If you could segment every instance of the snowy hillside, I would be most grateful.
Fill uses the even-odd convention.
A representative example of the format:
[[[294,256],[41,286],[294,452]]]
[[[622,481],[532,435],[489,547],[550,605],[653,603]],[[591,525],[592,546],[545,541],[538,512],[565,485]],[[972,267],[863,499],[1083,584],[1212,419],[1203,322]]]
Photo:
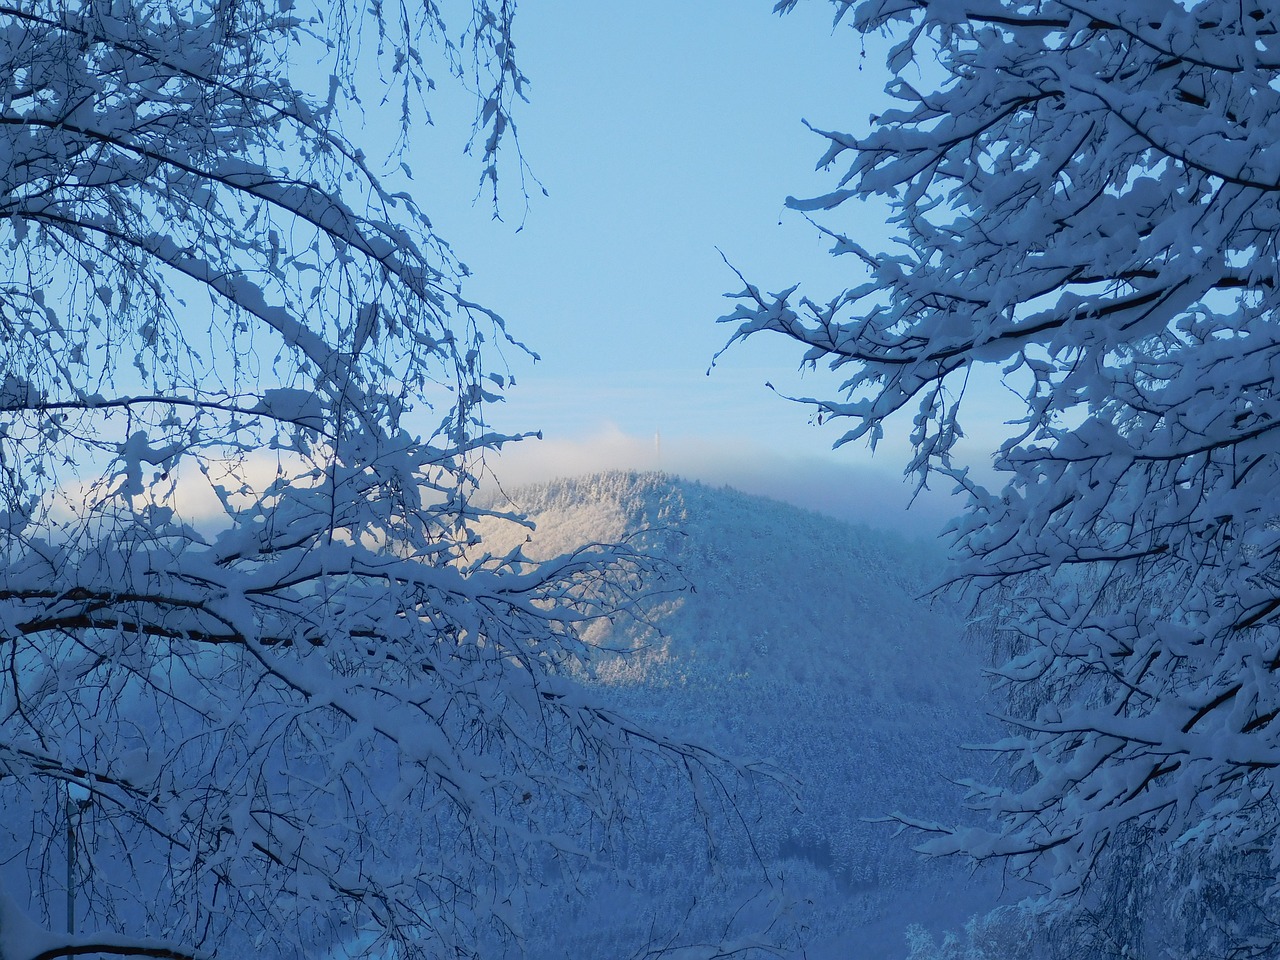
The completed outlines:
[[[765,786],[740,804],[759,858],[735,830],[727,830],[715,873],[708,872],[686,798],[658,786],[642,799],[646,828],[624,853],[625,883],[549,894],[543,927],[532,932],[533,956],[626,956],[643,944],[695,942],[723,937],[724,912],[749,900],[729,934],[750,934],[779,903],[790,905],[769,933],[795,946],[808,942],[806,957],[901,957],[906,951],[903,930],[910,923],[957,925],[996,897],[992,878],[971,877],[965,864],[923,860],[890,826],[865,821],[894,811],[954,821],[963,791],[948,782],[981,772],[981,756],[958,745],[990,741],[999,733],[985,716],[978,654],[965,645],[955,613],[917,598],[941,571],[930,549],[764,499],[653,474],[614,473],[511,492],[512,503],[538,523],[524,552],[532,556],[556,554],[586,542],[615,540],[632,533],[644,548],[671,561],[693,588],[659,602],[653,618],[662,635],[625,624],[598,638],[604,645],[636,650],[621,660],[602,663],[599,680],[630,711],[739,757],[770,758],[797,781],[798,808],[782,791]],[[771,895],[750,899],[766,874]],[[485,546],[497,550],[506,533],[491,535]]]

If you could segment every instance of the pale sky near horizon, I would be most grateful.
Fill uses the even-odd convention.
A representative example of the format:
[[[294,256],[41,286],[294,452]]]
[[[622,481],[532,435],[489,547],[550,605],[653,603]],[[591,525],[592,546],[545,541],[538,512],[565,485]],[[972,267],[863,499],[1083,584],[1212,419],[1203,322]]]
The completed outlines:
[[[812,425],[810,411],[769,391],[766,380],[787,392],[833,396],[839,380],[824,370],[798,378],[799,347],[776,336],[733,347],[707,376],[713,356],[733,331],[714,322],[734,305],[722,295],[742,288],[726,259],[752,282],[773,291],[798,283],[820,299],[861,280],[851,264],[834,260],[817,228],[785,207],[785,198],[834,190],[839,171],[814,173],[826,142],[801,123],[856,132],[885,103],[883,62],[846,24],[832,29],[832,4],[809,0],[787,17],[771,15],[772,0],[651,0],[643,5],[563,0],[520,5],[515,25],[516,56],[532,85],[516,116],[523,156],[549,196],[530,183],[527,209],[510,155],[506,160],[501,221],[491,220],[487,194],[474,200],[480,165],[459,153],[472,104],[443,98],[433,109],[437,125],[412,158],[417,193],[437,228],[474,272],[465,292],[506,317],[511,333],[542,356],[535,364],[508,346],[504,354],[517,383],[490,419],[502,431],[542,430],[545,440],[523,442],[492,462],[506,483],[609,468],[662,469],[802,503],[842,516],[927,536],[953,508],[941,497],[906,517],[899,512],[911,489],[899,481],[907,444],[889,437],[873,458],[861,443],[831,451],[843,428]],[[885,209],[869,208],[858,213],[857,234],[872,249],[890,242]]]

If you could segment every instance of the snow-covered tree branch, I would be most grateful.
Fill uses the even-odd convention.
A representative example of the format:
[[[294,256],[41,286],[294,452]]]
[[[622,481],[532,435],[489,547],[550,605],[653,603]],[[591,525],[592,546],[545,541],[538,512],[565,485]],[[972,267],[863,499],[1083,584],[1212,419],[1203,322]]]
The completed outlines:
[[[495,344],[521,350],[496,315],[466,300],[459,285],[464,272],[411,195],[394,191],[343,129],[360,117],[359,77],[380,70],[402,91],[401,137],[412,137],[431,53],[482,97],[472,138],[483,141],[483,182],[497,184],[497,153],[524,82],[512,56],[512,4],[474,0],[455,26],[432,3],[410,7],[121,0],[35,3],[0,8],[0,234],[5,262],[0,293],[0,790],[5,897],[0,907],[0,958],[90,954],[194,958],[208,955],[313,956],[328,948],[385,956],[474,955],[495,937],[519,937],[521,890],[595,855],[627,810],[626,778],[637,764],[671,764],[714,804],[725,768],[711,754],[634,724],[597,704],[579,680],[594,652],[582,632],[593,620],[636,612],[651,563],[625,548],[590,547],[546,563],[483,553],[473,530],[475,479],[485,451],[513,439],[488,430],[484,410],[507,386]],[[318,93],[290,77],[322,76]]]
[[[839,442],[880,439],[895,412],[909,417],[918,480],[941,473],[968,490],[968,509],[952,530],[963,581],[978,594],[1000,585],[1001,615],[1019,639],[1001,675],[1008,685],[1035,691],[1013,737],[998,747],[1015,761],[1017,789],[976,789],[975,803],[995,817],[994,830],[941,827],[928,849],[1051,867],[1055,892],[1066,894],[1090,883],[1110,844],[1128,828],[1153,831],[1166,845],[1243,852],[1276,848],[1280,699],[1280,513],[1276,504],[1280,279],[1280,20],[1273,4],[1219,2],[837,0],[837,14],[865,35],[888,34],[889,92],[898,102],[859,133],[827,132],[822,166],[843,166],[830,194],[790,203],[818,220],[864,280],[823,301],[747,285],[733,314],[734,340],[771,330],[802,343],[810,366],[824,363],[844,376],[829,397],[812,400],[823,416],[852,424]],[[1010,391],[1009,429],[993,455],[1004,489],[990,490],[955,458],[972,372],[997,365]],[[871,196],[889,199],[901,248],[880,253],[841,229],[840,217]]]

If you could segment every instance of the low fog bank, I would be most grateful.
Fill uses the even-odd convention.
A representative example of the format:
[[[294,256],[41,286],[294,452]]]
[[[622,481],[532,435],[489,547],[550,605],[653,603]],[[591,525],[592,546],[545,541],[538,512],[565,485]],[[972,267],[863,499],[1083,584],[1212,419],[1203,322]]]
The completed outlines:
[[[963,505],[962,498],[951,494],[951,482],[939,476],[917,496],[914,483],[903,477],[886,457],[883,467],[854,462],[855,453],[834,452],[828,457],[780,456],[759,445],[692,437],[636,437],[610,425],[584,438],[529,440],[507,445],[500,455],[489,454],[487,482],[507,488],[612,470],[664,472],[716,486],[727,485],[748,494],[764,496],[850,522],[893,531],[910,539],[934,540]]]

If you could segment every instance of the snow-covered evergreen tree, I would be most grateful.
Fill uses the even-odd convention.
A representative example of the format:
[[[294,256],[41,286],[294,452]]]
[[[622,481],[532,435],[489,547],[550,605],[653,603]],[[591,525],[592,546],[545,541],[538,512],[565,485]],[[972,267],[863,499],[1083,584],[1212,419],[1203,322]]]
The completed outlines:
[[[917,477],[940,473],[968,491],[968,508],[951,532],[962,579],[976,595],[1000,585],[1005,624],[1021,637],[1002,675],[1036,709],[1016,717],[1017,733],[1000,746],[1015,766],[1012,788],[975,789],[974,803],[995,818],[992,829],[931,826],[930,851],[1006,859],[1029,872],[1048,867],[1054,896],[1068,897],[1104,877],[1132,836],[1151,838],[1165,852],[1244,864],[1259,853],[1280,857],[1280,647],[1278,365],[1280,361],[1280,12],[1273,3],[1169,0],[836,0],[837,15],[865,35],[889,34],[888,91],[898,102],[859,132],[828,131],[824,165],[841,166],[837,185],[826,195],[790,203],[813,216],[863,279],[826,299],[746,288],[729,318],[740,338],[771,330],[803,344],[807,364],[826,363],[843,378],[828,397],[811,400],[822,416],[852,424],[840,441],[879,440],[896,411],[907,413]],[[953,456],[975,369],[997,367],[1009,391],[1009,429],[993,453],[1002,489],[975,480]],[[1233,956],[1273,954],[1276,882],[1260,894],[1251,878],[1237,901],[1254,913],[1231,931]],[[901,247],[881,253],[841,228],[841,216],[871,196],[888,198]]]

